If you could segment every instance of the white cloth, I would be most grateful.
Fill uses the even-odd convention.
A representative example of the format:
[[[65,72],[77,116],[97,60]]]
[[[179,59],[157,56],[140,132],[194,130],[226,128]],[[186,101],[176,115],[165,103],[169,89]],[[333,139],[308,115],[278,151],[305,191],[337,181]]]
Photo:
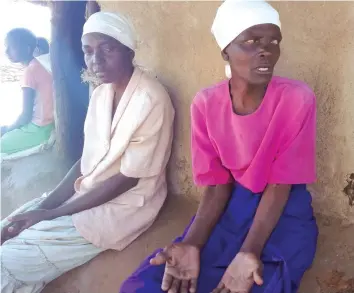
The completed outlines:
[[[54,220],[41,222],[24,231],[16,237],[7,241],[0,247],[1,265],[1,293],[37,293],[41,292],[44,286],[64,273],[89,261],[104,250],[96,247],[83,238],[74,227],[71,216],[65,216]],[[31,209],[39,203],[44,198],[38,198],[29,202],[13,213],[12,215],[24,212]],[[1,221],[1,227],[7,224],[7,220]]]
[[[52,74],[51,63],[50,58],[50,54],[49,53],[47,54],[40,55],[36,57],[35,57],[44,68],[51,74]]]
[[[211,31],[215,38],[221,50],[224,50],[237,36],[250,27],[261,24],[273,24],[281,27],[278,13],[271,5],[264,1],[260,0],[256,1],[244,0],[225,0],[218,9],[212,26]]]
[[[118,13],[102,12],[97,12],[90,16],[84,25],[83,32],[83,36],[89,33],[101,33],[111,37],[117,40],[124,45],[134,51],[136,48],[136,34],[133,26],[129,20],[122,15]]]

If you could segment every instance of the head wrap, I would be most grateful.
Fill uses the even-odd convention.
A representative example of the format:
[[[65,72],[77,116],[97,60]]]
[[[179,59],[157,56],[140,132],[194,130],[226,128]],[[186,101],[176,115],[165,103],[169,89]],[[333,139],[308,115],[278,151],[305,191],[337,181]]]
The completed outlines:
[[[277,25],[280,29],[281,25],[278,12],[268,3],[262,0],[258,0],[254,1],[250,0],[225,0],[218,9],[212,26],[211,31],[215,38],[221,50],[224,50],[237,36],[250,27],[261,24],[272,24]]]
[[[133,26],[129,20],[122,15],[118,13],[102,12],[98,12],[91,15],[88,19],[84,25],[83,32],[83,36],[89,33],[101,33],[111,37],[117,40],[124,45],[134,51],[136,48],[136,35]]]

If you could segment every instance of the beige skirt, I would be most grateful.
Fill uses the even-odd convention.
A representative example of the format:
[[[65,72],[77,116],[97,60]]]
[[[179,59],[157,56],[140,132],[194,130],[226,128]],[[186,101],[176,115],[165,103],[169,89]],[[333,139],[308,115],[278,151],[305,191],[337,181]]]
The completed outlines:
[[[78,232],[73,224],[72,216],[65,216],[49,221],[43,221],[25,230],[16,237],[7,241],[0,247],[1,267],[1,293],[34,293],[41,292],[45,285],[66,272],[87,262],[102,252],[102,249],[96,247],[83,238]],[[42,201],[44,197],[32,200],[11,214],[12,216],[26,211],[32,209]],[[1,222],[1,228],[8,223],[7,218]]]

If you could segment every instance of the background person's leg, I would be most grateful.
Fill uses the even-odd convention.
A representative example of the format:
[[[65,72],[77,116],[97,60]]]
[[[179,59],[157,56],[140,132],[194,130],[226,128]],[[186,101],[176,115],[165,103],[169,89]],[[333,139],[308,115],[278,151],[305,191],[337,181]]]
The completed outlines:
[[[32,123],[30,123],[18,129],[15,129],[3,135],[0,140],[1,144],[0,152],[6,154],[12,154],[21,151],[29,149],[47,142],[50,137],[52,131],[55,125],[51,124],[46,126],[38,126]]]
[[[46,284],[68,271],[87,262],[99,254],[103,250],[94,246],[88,242],[78,233],[73,224],[71,216],[66,216],[50,221],[44,221],[24,231],[18,236],[5,242],[1,248],[1,293],[36,293],[41,291]]]

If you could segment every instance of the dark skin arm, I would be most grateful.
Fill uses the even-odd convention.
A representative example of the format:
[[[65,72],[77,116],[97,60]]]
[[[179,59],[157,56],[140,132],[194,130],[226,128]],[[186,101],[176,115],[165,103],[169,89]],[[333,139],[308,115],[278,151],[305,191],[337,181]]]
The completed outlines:
[[[276,225],[288,200],[290,192],[291,185],[277,185],[268,185],[263,195],[255,216],[253,223],[241,249],[242,252],[249,252],[253,253],[258,257],[260,257],[265,244]],[[208,239],[210,234],[224,210],[232,192],[233,184],[221,185],[213,187],[211,186],[206,188],[204,195],[198,209],[195,220],[190,229],[183,242],[202,248]]]
[[[21,127],[31,122],[33,114],[34,103],[35,97],[35,90],[31,88],[25,87],[26,88],[22,88],[23,96],[22,95],[23,103],[23,109],[17,120],[11,126],[3,127],[1,129],[1,134],[3,134],[10,131]]]
[[[75,193],[74,186],[75,181],[81,176],[81,159],[76,162],[56,188],[49,194],[47,198],[42,201],[38,208],[39,209],[44,209],[48,210],[56,208],[72,197]]]
[[[120,173],[103,182],[87,193],[70,202],[51,210],[38,209],[14,216],[10,221],[26,221],[24,228],[25,229],[41,221],[54,219],[63,216],[75,214],[101,205],[113,199],[134,187],[138,184],[139,179],[127,177]]]
[[[276,226],[282,214],[286,204],[289,198],[290,193],[291,185],[276,184],[272,184],[267,186],[262,196],[262,198],[257,210],[253,223],[245,240],[241,249],[242,252],[249,252],[255,254],[259,258],[268,239],[272,232]]]
[[[95,188],[84,195],[79,197],[73,201],[57,208],[53,210],[50,214],[50,218],[55,218],[67,215],[71,215],[85,210],[94,208],[114,199],[115,198],[131,189],[137,185],[139,180],[138,178],[131,178],[120,173],[105,181]]]
[[[231,195],[233,184],[234,183],[230,184],[211,186],[206,187],[201,201],[199,205],[195,219],[186,236],[183,242],[197,247],[201,249],[207,241],[213,229],[221,216],[222,215]]]

